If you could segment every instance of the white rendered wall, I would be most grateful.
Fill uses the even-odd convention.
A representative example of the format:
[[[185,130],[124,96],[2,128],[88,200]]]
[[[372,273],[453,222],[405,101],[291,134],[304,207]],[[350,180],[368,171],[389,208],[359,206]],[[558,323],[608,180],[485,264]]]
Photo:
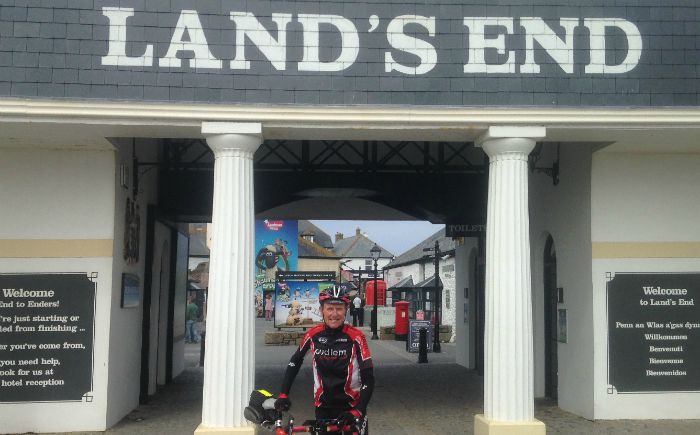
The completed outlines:
[[[700,155],[694,154],[620,154],[601,151],[593,155],[592,186],[592,244],[616,242],[699,242],[700,238]],[[631,394],[607,394],[607,365],[606,272],[700,272],[700,258],[608,258],[594,256],[592,273],[595,334],[595,380],[594,384],[595,404],[595,419],[700,419],[700,393]]]
[[[298,258],[298,271],[321,271],[332,272],[336,274],[338,273],[338,269],[339,261],[336,259],[324,259],[302,258]]]
[[[475,341],[475,276],[473,268],[477,245],[477,238],[465,238],[463,244],[456,247],[455,252],[455,265],[456,269],[455,280],[455,325],[456,363],[470,369],[475,368],[475,357],[473,349]],[[468,288],[467,299],[465,299],[464,288]]]
[[[113,206],[115,213],[113,218],[114,234],[114,265],[112,279],[111,309],[109,343],[109,373],[108,404],[106,417],[107,427],[114,425],[139,404],[141,357],[143,302],[147,216],[147,205],[155,202],[158,171],[152,170],[139,177],[139,191],[136,197],[140,212],[140,251],[138,263],[126,264],[123,254],[125,223],[125,211],[127,196],[133,200],[132,179],[128,180],[128,188],[121,187],[120,165],[123,164],[130,168],[129,174],[133,174],[132,161],[132,147],[131,140],[115,141],[116,153],[116,164],[111,170],[113,184],[112,188],[116,193]],[[122,273],[130,273],[139,276],[141,287],[141,301],[138,307],[130,308],[120,308]],[[157,161],[156,143],[139,141],[136,148],[139,161]],[[156,245],[163,243],[159,240],[155,240]]]
[[[0,149],[0,211],[0,242],[11,240],[66,240],[107,241],[110,245],[114,236],[114,151],[107,149],[43,149],[39,146],[19,149],[7,148]],[[94,338],[93,402],[83,402],[0,404],[0,433],[83,431],[100,431],[106,428],[105,415],[108,401],[109,339],[110,317],[113,297],[112,284],[112,259],[109,250],[102,256],[73,258],[0,258],[0,273],[83,272],[97,272],[96,301]]]
[[[369,260],[364,258],[343,258],[339,260],[342,262],[349,261],[342,267],[346,270],[351,270],[356,271],[360,269],[371,274],[374,269],[374,265],[373,260],[370,268],[366,270],[365,260]],[[378,275],[378,279],[382,279],[382,269],[392,260],[389,258],[379,258],[377,265]]]
[[[566,343],[558,343],[558,403],[562,409],[587,418],[593,418],[593,333],[592,294],[590,277],[591,267],[591,245],[590,176],[592,145],[568,143],[561,145],[560,170],[560,183],[554,186],[551,178],[541,173],[530,174],[531,267],[532,271],[535,397],[544,397],[545,378],[544,347],[544,311],[543,256],[547,236],[551,235],[554,241],[557,259],[557,287],[564,288],[564,302],[557,307],[568,311],[568,339]],[[537,166],[549,166],[554,156],[554,149],[550,146],[545,148],[542,159]]]
[[[423,273],[421,265],[413,263],[408,265],[397,267],[398,268],[387,269],[386,273],[387,279],[387,286],[392,287],[400,281],[408,277],[408,276],[412,276],[414,284],[418,283],[424,280]],[[398,295],[394,298],[398,301]]]

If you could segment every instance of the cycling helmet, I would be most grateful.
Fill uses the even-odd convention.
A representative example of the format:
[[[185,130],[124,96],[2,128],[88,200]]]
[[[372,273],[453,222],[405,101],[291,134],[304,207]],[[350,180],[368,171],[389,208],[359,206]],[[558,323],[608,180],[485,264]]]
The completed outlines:
[[[319,300],[321,304],[328,303],[345,304],[346,306],[350,304],[350,300],[347,296],[347,285],[334,285],[325,289],[321,292],[319,296]]]

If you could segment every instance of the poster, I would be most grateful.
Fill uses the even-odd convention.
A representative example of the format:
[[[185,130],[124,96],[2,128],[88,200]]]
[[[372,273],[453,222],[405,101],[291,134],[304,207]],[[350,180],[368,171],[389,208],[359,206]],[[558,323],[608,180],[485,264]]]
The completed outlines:
[[[609,273],[607,287],[608,345],[608,393],[700,392],[700,283],[700,273]]]
[[[308,281],[286,281],[277,283],[275,298],[275,310],[274,327],[310,327],[322,321],[319,299],[319,293],[334,285],[334,282]]]
[[[298,222],[294,220],[257,220],[255,228],[255,273],[256,279],[254,293],[255,307],[257,317],[264,317],[264,302],[266,293],[275,293],[275,277],[277,272],[287,272],[297,270],[298,252]]]
[[[73,273],[1,274],[0,280],[0,402],[29,402],[92,401],[94,309],[97,274]]]
[[[420,329],[425,328],[426,330],[426,338],[427,352],[432,352],[433,337],[434,329],[435,327],[431,321],[427,320],[409,320],[409,330],[408,339],[406,342],[406,351],[413,353],[419,352],[420,336]]]

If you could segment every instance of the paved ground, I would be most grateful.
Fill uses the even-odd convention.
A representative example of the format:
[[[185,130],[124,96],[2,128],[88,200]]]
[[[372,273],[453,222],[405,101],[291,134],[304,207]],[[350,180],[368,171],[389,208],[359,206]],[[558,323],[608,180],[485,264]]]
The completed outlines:
[[[402,342],[369,341],[375,363],[376,389],[370,408],[370,426],[374,435],[473,434],[473,415],[482,412],[482,377],[454,363],[454,346],[446,343],[441,354],[429,354],[429,364],[417,364],[417,355],[405,353]],[[140,407],[107,432],[108,434],[191,435],[200,422],[203,370],[197,366],[199,345],[187,345],[187,370],[171,384],[157,393],[148,404]],[[700,434],[700,421],[655,421],[647,420],[591,422],[563,411],[547,401],[538,401],[535,416],[546,423],[548,434],[637,434],[650,435],[669,434],[690,435]],[[256,329],[258,345],[256,351],[257,368],[256,373],[257,387],[277,391],[286,363],[292,352],[292,347],[275,347],[262,345],[263,334],[269,323],[259,319]],[[293,402],[292,410],[298,421],[312,416],[311,392],[312,380],[308,360],[300,372],[290,396]]]

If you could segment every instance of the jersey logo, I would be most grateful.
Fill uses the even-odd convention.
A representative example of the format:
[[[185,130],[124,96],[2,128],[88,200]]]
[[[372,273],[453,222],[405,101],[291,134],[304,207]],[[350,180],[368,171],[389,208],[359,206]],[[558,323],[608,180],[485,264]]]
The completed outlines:
[[[326,344],[328,340],[326,337],[318,337],[318,342]]]
[[[336,339],[336,342],[346,342],[349,340],[346,338],[340,338]]]
[[[295,363],[293,362],[289,362],[288,366],[293,367],[295,367]]]

